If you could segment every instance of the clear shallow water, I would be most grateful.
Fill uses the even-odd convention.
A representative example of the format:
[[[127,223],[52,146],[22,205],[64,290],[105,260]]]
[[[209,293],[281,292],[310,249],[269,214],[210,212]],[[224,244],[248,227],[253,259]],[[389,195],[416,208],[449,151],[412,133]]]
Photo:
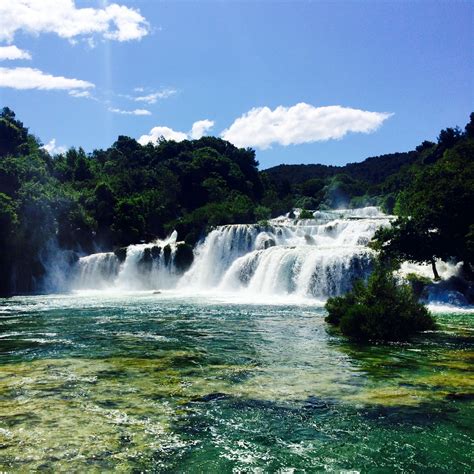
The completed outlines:
[[[57,470],[72,472],[102,472],[112,470],[123,472],[303,472],[352,470],[366,472],[472,472],[474,393],[474,314],[439,308],[436,313],[441,329],[410,344],[368,347],[349,345],[325,326],[323,309],[318,304],[244,304],[235,300],[185,296],[174,293],[153,294],[147,293],[18,297],[0,300],[0,471]]]

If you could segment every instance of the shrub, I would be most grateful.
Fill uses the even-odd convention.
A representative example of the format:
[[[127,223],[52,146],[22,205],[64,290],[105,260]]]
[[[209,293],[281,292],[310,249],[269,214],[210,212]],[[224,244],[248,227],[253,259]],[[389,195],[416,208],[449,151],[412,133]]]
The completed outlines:
[[[352,291],[343,296],[331,298],[325,303],[328,314],[326,322],[338,327],[343,334],[354,340],[363,341],[403,341],[418,332],[435,328],[435,323],[429,311],[421,304],[417,300],[410,286],[405,284],[398,284],[391,271],[378,264],[366,284],[361,281],[356,282]]]
[[[300,215],[299,214],[299,219],[313,219],[314,217],[313,213],[311,211],[304,209],[302,209]]]
[[[256,206],[254,210],[255,220],[258,221],[264,221],[268,220],[271,216],[271,211],[272,210],[267,207],[263,206]]]
[[[432,280],[426,277],[414,273],[410,273],[405,276],[405,279],[412,289],[413,293],[417,298],[421,298],[426,287],[432,283]]]

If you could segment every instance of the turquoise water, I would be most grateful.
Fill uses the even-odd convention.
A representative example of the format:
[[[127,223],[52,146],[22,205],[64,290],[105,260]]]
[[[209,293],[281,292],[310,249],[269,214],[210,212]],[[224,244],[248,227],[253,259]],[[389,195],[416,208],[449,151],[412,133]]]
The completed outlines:
[[[326,326],[322,307],[315,305],[251,305],[211,298],[149,293],[99,295],[94,293],[81,295],[18,297],[0,300],[0,471],[135,472],[273,472],[286,473],[317,472],[473,472],[474,358],[474,313],[465,312],[436,312],[441,329],[409,344],[370,347],[350,345]]]

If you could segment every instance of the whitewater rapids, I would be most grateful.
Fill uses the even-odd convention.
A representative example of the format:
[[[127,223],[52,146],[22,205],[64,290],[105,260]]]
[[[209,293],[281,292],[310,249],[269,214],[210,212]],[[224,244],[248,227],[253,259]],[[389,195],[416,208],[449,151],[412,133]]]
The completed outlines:
[[[228,225],[216,227],[194,250],[194,261],[188,270],[183,272],[176,264],[177,249],[180,244],[175,233],[163,241],[129,246],[121,259],[115,253],[99,253],[80,258],[76,265],[71,289],[78,290],[92,289],[133,291],[138,290],[176,290],[202,292],[244,293],[279,297],[293,296],[323,299],[346,292],[350,289],[355,279],[367,277],[371,269],[373,253],[366,245],[380,226],[389,225],[391,217],[382,213],[377,207],[367,207],[359,209],[314,212],[314,218],[301,220],[284,216],[272,220],[267,223]]]

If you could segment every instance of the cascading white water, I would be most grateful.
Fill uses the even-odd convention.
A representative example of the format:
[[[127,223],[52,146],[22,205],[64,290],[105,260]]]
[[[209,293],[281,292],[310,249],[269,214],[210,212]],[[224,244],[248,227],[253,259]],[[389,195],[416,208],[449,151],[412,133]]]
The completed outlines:
[[[246,289],[250,292],[269,295],[274,294],[295,294],[299,296],[311,296],[322,298],[332,295],[340,294],[350,289],[354,279],[365,277],[370,269],[371,263],[371,252],[367,249],[342,248],[337,253],[331,247],[320,247],[304,245],[298,247],[277,246],[266,250],[258,250],[236,260],[225,274],[219,288],[231,291],[233,288]]]
[[[99,289],[116,288],[130,290],[167,288],[173,288],[181,275],[175,264],[175,256],[178,247],[176,230],[165,241],[158,240],[152,243],[132,245],[126,248],[122,255],[122,260],[115,253],[99,253],[80,258],[77,264],[76,276],[73,285],[74,289]]]
[[[315,219],[295,220],[287,217],[272,220],[266,225],[227,225],[213,230],[196,250],[196,258],[192,267],[179,281],[178,286],[182,288],[205,289],[214,288],[225,291],[244,291],[257,294],[309,296],[323,298],[348,291],[355,279],[365,277],[370,269],[373,252],[366,246],[379,226],[389,224],[390,218],[374,207],[359,209],[315,212]]]
[[[75,288],[85,288],[102,289],[107,287],[111,280],[115,279],[118,273],[120,265],[118,257],[112,252],[106,253],[99,253],[80,258],[77,264],[78,269],[74,284]]]
[[[314,212],[314,219],[301,220],[284,217],[274,219],[265,224],[233,225],[221,226],[211,231],[202,243],[196,247],[193,265],[183,274],[175,263],[178,246],[176,232],[165,241],[129,246],[121,261],[115,253],[96,254],[79,259],[75,288],[167,289],[174,288],[193,291],[209,290],[274,295],[292,295],[321,298],[342,293],[350,289],[354,279],[366,276],[371,268],[372,252],[367,246],[378,227],[389,224],[390,218],[374,207],[360,209]]]

